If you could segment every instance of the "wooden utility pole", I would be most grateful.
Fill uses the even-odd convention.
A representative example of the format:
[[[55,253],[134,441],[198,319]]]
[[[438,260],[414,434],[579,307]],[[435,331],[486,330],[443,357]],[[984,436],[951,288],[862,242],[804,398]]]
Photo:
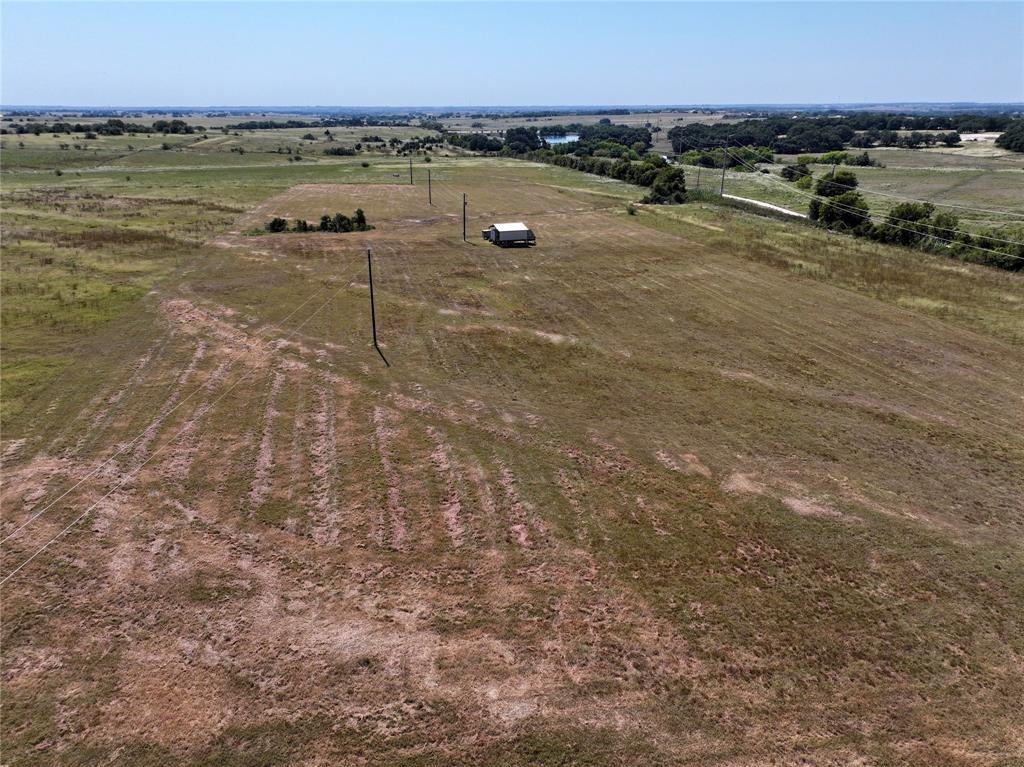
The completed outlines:
[[[373,345],[384,362],[386,366],[390,366],[378,344],[375,314],[375,304],[373,282],[371,249],[367,248],[367,252],[369,283],[369,288],[371,308],[371,316]]]
[[[411,186],[414,182],[413,181],[413,164],[412,155],[409,158],[409,182]]]
[[[463,240],[467,242],[466,229],[466,220],[467,198],[466,194],[464,192],[463,197]]]
[[[728,143],[727,140],[724,146],[723,157],[723,164],[721,180],[720,191],[720,196],[724,196],[724,185],[725,181],[726,171],[728,156]]]
[[[431,172],[429,168],[427,169],[428,181],[428,204],[432,205],[432,195],[431,176]]]

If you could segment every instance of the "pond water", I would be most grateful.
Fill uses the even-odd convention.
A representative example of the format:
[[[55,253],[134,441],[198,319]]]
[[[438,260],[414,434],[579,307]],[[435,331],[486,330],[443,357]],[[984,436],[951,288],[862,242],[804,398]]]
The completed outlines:
[[[561,136],[544,136],[545,141],[550,144],[563,144],[577,141],[579,138],[579,134],[568,134]]]

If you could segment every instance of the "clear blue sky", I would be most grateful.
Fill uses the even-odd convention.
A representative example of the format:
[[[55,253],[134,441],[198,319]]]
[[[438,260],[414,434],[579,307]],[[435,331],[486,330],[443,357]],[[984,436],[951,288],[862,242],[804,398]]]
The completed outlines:
[[[207,105],[503,105],[965,101],[1024,101],[1024,2],[800,3],[389,3],[27,3],[3,1],[0,103],[86,106]]]

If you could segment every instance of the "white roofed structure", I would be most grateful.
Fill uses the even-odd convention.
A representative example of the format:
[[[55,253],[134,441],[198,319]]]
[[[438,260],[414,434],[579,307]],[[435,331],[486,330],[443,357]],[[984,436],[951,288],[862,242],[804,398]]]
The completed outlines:
[[[508,247],[516,245],[523,245],[528,246],[537,240],[533,232],[524,222],[507,222],[503,223],[495,223],[481,232],[482,238],[502,247]]]

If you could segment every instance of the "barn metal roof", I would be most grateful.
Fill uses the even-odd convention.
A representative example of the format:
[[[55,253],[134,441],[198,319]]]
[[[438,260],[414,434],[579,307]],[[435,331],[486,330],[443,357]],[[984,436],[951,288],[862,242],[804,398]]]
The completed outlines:
[[[527,225],[522,222],[510,222],[506,223],[498,223],[492,224],[493,228],[500,232],[507,231],[519,231],[528,229]]]

